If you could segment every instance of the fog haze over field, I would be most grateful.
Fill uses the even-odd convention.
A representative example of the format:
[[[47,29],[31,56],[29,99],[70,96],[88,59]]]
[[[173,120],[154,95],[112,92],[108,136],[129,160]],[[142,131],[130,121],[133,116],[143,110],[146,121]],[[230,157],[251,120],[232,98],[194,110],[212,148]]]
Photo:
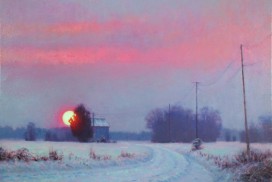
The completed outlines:
[[[271,113],[271,4],[269,0],[253,1],[247,1],[239,0],[234,2],[209,0],[196,2],[175,0],[167,1],[126,1],[122,0],[112,1],[82,1],[70,0],[57,2],[52,0],[42,1],[20,0],[8,1],[2,0],[1,6],[1,92],[0,125],[23,126],[30,121],[35,122],[38,127],[55,127],[64,126],[61,120],[61,116],[64,111],[72,109],[78,104],[83,103],[98,116],[107,118],[111,126],[111,130],[120,131],[140,131],[145,129],[145,117],[151,109],[158,107],[168,107],[168,104],[179,104],[194,111],[195,105],[195,98],[194,81],[200,81],[199,92],[199,107],[209,106],[220,111],[224,127],[239,129],[243,127],[243,109],[240,52],[240,44],[244,44],[244,53],[247,101],[249,122],[256,122],[259,116]]]

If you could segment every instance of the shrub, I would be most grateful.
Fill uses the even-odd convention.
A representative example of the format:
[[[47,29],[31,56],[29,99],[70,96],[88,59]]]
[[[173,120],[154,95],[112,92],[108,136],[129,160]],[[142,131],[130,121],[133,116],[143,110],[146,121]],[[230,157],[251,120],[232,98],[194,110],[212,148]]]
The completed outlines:
[[[236,156],[235,155],[235,160],[240,163],[243,164],[255,162],[263,162],[268,159],[271,158],[272,158],[272,154],[271,151],[261,152],[259,152],[251,151],[249,157],[245,151],[240,154]]]
[[[62,154],[58,154],[57,151],[51,150],[49,151],[49,155],[47,156],[40,156],[31,154],[28,149],[24,148],[19,149],[15,151],[10,151],[3,149],[5,148],[0,147],[0,161],[8,161],[12,160],[13,161],[17,160],[26,162],[33,161],[46,161],[51,160],[55,161],[57,160],[61,160],[63,159],[63,155]]]
[[[2,161],[6,160],[7,156],[7,153],[5,149],[1,147],[0,148],[0,161]]]
[[[32,161],[37,161],[35,162],[42,161],[48,161],[49,159],[49,157],[47,156],[33,156]]]
[[[62,160],[63,159],[63,155],[62,154],[58,154],[56,150],[50,150],[49,153],[49,159],[54,161],[58,160]]]
[[[244,151],[237,155],[235,155],[231,160],[227,157],[220,157],[212,155],[199,152],[200,156],[204,157],[208,160],[213,160],[213,161],[216,165],[222,169],[228,169],[232,170],[235,174],[235,178],[239,181],[252,182],[258,181],[267,182],[271,181],[272,177],[272,153],[271,151],[261,152],[251,151],[249,157],[245,151]]]
[[[29,153],[28,149],[24,148],[19,149],[16,151],[10,151],[6,150],[1,147],[0,148],[0,161],[18,160],[21,161],[21,160],[27,162],[31,160],[32,156],[30,152]]]
[[[194,151],[203,149],[202,144],[202,140],[200,138],[196,138],[194,141],[193,139],[191,151]]]
[[[272,180],[272,161],[263,161],[265,162],[261,162],[254,165],[250,165],[243,171],[241,173],[238,179],[241,179],[242,181],[251,182],[260,181],[264,182],[268,182]]]
[[[18,160],[22,160],[28,162],[30,159],[31,161],[31,156],[32,156],[29,151],[29,150],[25,148],[21,148],[20,150],[19,148],[16,152],[16,157]]]

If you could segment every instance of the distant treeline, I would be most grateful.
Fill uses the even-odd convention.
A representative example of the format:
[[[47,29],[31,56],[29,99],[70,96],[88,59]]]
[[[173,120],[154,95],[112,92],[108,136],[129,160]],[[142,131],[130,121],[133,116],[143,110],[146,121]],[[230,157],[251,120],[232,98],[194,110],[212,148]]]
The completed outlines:
[[[196,116],[192,110],[183,107],[179,105],[175,105],[170,108],[156,108],[149,112],[145,119],[146,119],[147,128],[152,131],[152,142],[192,142],[196,137]],[[205,142],[212,142],[216,141],[220,134],[222,127],[222,122],[221,117],[219,111],[218,111],[211,108],[205,107],[200,110],[198,117],[198,137]]]
[[[116,141],[121,140],[155,141],[156,142],[167,142],[171,140],[171,142],[191,142],[195,137],[195,125],[194,116],[190,110],[183,109],[182,107],[177,106],[170,109],[170,116],[167,109],[156,109],[149,113],[146,119],[148,128],[150,128],[152,132],[142,132],[138,133],[128,132],[110,132],[110,140]],[[0,139],[36,140],[55,141],[78,141],[72,134],[70,128],[54,128],[48,129],[40,128],[36,128],[34,123],[30,123],[25,127],[13,128],[9,126],[0,126]],[[237,130],[222,128],[221,130],[221,120],[219,114],[216,110],[205,108],[200,111],[199,120],[199,134],[200,138],[207,142],[219,140],[222,141],[238,141],[245,142],[245,132]],[[261,116],[258,123],[251,123],[249,126],[249,134],[250,142],[272,142],[272,118],[271,114],[266,116]],[[169,121],[171,122],[169,128]]]
[[[232,129],[223,128],[221,131],[221,133],[218,139],[218,141],[224,141],[231,142],[240,141],[241,139],[241,132],[240,130]]]
[[[268,116],[263,116],[259,117],[259,122],[257,123],[251,123],[249,127],[249,138],[250,142],[254,143],[255,142],[272,142],[272,115],[266,115]],[[245,133],[243,130],[241,133],[241,141],[244,142],[245,142]]]
[[[198,137],[205,142],[226,141],[238,141],[245,142],[245,134],[244,130],[237,130],[222,128],[222,120],[219,111],[208,107],[204,107],[199,110],[197,124],[198,127],[196,127],[196,115],[191,109],[185,108],[180,105],[175,105],[171,107],[161,108],[155,108],[149,112],[145,119],[147,128],[151,130],[152,134],[151,139],[152,142],[192,142],[196,137],[196,129],[198,132]],[[250,124],[249,130],[249,134],[250,142],[272,142],[272,115],[268,115],[259,117],[259,122]],[[241,121],[242,123],[245,121]]]
[[[250,123],[249,126],[249,139],[251,143],[271,143],[272,141],[272,116],[270,115],[266,115],[259,117],[259,121],[256,123]],[[231,129],[223,129],[221,133],[220,140],[229,141],[236,141],[245,142],[245,132],[243,129],[242,131]]]
[[[23,139],[25,138],[26,128],[27,127],[18,127],[14,129],[10,126],[0,126],[0,139]],[[48,129],[36,128],[35,130],[36,138],[39,139],[44,139],[45,134],[47,130]]]
[[[49,129],[39,128],[34,128],[34,132],[35,138],[36,140],[55,141],[77,141],[77,139],[73,136],[71,131],[70,128],[53,128]],[[147,141],[151,140],[151,133],[149,132],[141,132],[137,133],[133,132],[110,132],[110,140],[119,141],[117,140],[122,140],[126,141],[131,140],[137,140],[142,141],[146,140]],[[12,127],[8,126],[3,126],[5,127],[0,126],[0,139],[16,139],[20,140],[22,139],[26,139],[27,127],[20,127],[13,129]]]

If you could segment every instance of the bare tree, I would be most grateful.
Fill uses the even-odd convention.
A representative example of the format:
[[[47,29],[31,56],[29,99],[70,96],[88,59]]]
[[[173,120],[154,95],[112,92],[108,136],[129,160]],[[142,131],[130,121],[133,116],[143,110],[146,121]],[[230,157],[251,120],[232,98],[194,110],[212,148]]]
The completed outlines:
[[[263,132],[263,137],[265,142],[272,142],[272,115],[267,115],[265,116],[261,116],[259,119],[260,124]]]
[[[221,129],[222,129],[222,120],[219,111],[212,109],[214,108],[203,107],[200,112],[199,121],[199,136],[203,141],[210,142],[217,141],[215,140],[219,137]]]
[[[36,139],[36,128],[34,123],[33,122],[29,122],[27,126],[27,128],[25,134],[25,140],[28,141],[35,141]]]
[[[195,137],[195,116],[190,109],[186,109],[179,105],[175,105],[170,108],[158,109],[158,108],[151,111],[148,114],[145,119],[147,128],[152,130],[152,142],[191,142]],[[215,110],[207,108],[202,108],[200,113],[199,128],[199,133],[201,138],[205,141],[215,141],[217,138],[219,136],[222,124],[221,123],[221,118],[219,112]]]
[[[251,123],[249,129],[249,135],[250,141],[254,143],[255,142],[272,142],[272,116],[270,115],[266,115],[264,116],[260,116],[259,118],[259,122],[257,123]],[[243,131],[242,130],[240,134],[241,138],[241,141],[244,142],[245,142],[245,132]]]
[[[151,129],[152,131],[152,141],[155,142],[167,142],[167,138],[165,129],[167,124],[165,118],[165,114],[163,110],[158,108],[153,110],[146,116],[146,118],[145,119],[147,123],[147,128]]]

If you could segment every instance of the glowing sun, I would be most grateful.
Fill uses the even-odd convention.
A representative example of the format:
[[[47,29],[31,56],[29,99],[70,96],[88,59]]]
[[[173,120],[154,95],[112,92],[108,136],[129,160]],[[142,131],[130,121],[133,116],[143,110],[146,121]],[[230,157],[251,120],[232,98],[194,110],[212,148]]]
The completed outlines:
[[[69,122],[71,118],[74,118],[72,117],[76,114],[72,111],[67,111],[63,114],[62,119],[65,125],[70,126],[70,122]]]

